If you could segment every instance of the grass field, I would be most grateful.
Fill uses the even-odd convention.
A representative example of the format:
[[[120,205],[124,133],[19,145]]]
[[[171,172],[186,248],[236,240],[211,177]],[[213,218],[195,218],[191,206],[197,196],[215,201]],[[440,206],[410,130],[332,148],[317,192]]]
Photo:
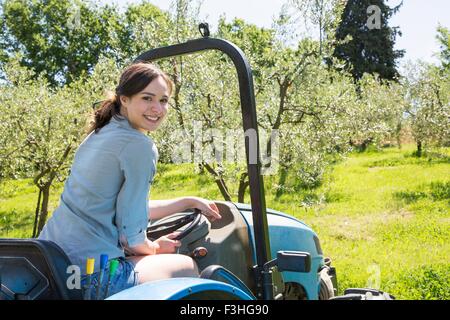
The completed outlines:
[[[331,258],[337,269],[340,289],[350,287],[378,287],[402,299],[450,299],[450,147],[420,158],[413,156],[413,145],[400,150],[395,148],[351,154],[348,158],[334,166],[327,175],[322,185],[312,190],[304,190],[295,178],[295,173],[291,174],[286,188],[281,196],[276,196],[278,176],[269,176],[265,178],[267,206],[296,216],[311,226],[318,233],[325,254]],[[30,180],[9,180],[0,185],[0,237],[29,237],[31,233],[37,192]],[[191,164],[176,165],[160,165],[151,193],[151,198],[160,199],[189,195],[193,195],[214,199],[221,199],[217,188],[208,175],[198,175]],[[57,204],[62,188],[61,183],[52,190],[51,211]]]

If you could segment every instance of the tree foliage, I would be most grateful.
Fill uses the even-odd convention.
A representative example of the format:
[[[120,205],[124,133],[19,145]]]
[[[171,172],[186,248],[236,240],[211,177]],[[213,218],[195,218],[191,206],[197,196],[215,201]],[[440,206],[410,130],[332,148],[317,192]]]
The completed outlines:
[[[198,4],[191,1],[177,0],[168,13],[147,2],[130,5],[121,13],[113,7],[78,3],[82,16],[78,32],[73,32],[68,21],[70,2],[6,0],[2,3],[0,53],[5,81],[0,86],[0,178],[32,177],[41,194],[37,206],[36,235],[45,222],[48,209],[48,197],[54,180],[65,180],[76,147],[85,136],[86,121],[93,103],[104,98],[106,91],[113,91],[122,68],[148,49],[186,41],[198,37]],[[447,68],[425,68],[413,77],[400,83],[384,80],[395,78],[395,52],[382,57],[392,62],[377,64],[366,56],[357,58],[363,69],[349,69],[330,68],[324,61],[333,51],[333,27],[339,23],[338,2],[330,1],[334,7],[327,7],[326,21],[322,41],[305,37],[292,46],[284,42],[280,34],[289,31],[288,19],[279,18],[272,29],[260,28],[237,18],[228,23],[224,17],[218,21],[217,32],[211,36],[229,40],[242,49],[252,66],[264,173],[279,175],[278,197],[288,188],[288,174],[293,174],[301,187],[309,189],[320,184],[330,163],[343,156],[353,148],[375,143],[379,145],[397,135],[402,125],[411,125],[417,140],[425,144],[448,143],[448,101],[449,85]],[[244,202],[249,183],[246,169],[240,100],[236,71],[231,61],[221,52],[208,51],[192,55],[168,58],[157,62],[169,75],[175,84],[168,117],[161,129],[151,133],[159,150],[161,163],[194,162],[200,174],[210,175],[226,200]],[[383,41],[395,31],[381,28],[371,35],[372,30],[357,34],[360,44],[350,41],[350,46],[370,45],[367,50],[376,55],[371,41]],[[339,32],[355,27],[343,13]],[[367,16],[353,7],[346,7],[347,15],[361,14],[355,18],[356,22]],[[386,6],[382,17],[389,18],[393,11]],[[20,23],[26,23],[26,32],[19,29]],[[326,2],[309,2],[317,7]],[[387,48],[391,48],[394,39],[390,38]],[[355,86],[355,70],[359,81]],[[12,59],[17,52],[23,55]],[[404,117],[405,109],[410,116]]]
[[[117,22],[117,11],[114,7],[106,6],[99,6],[87,1],[71,0],[5,0],[1,2],[2,8],[0,19],[2,32],[2,41],[0,41],[0,49],[2,53],[0,63],[4,63],[15,54],[21,54],[21,65],[32,69],[36,75],[43,74],[51,85],[69,83],[86,72],[91,72],[99,57],[111,51],[111,34]]]
[[[450,33],[449,29],[439,25],[438,30],[437,28],[438,33],[437,37],[438,43],[439,41],[441,52],[440,50],[439,57],[441,61],[443,69],[450,69]]]
[[[397,60],[403,56],[404,50],[394,50],[396,36],[401,34],[397,27],[392,28],[388,25],[388,21],[399,9],[401,4],[396,7],[392,8],[385,4],[385,0],[350,0],[346,2],[340,24],[336,32],[336,39],[341,42],[337,44],[334,52],[334,56],[345,62],[345,68],[350,71],[356,80],[361,79],[365,73],[374,74],[378,74],[381,79],[394,80],[398,80],[399,76],[397,69]],[[379,25],[372,25],[372,19],[379,19]],[[373,11],[367,10],[371,8]]]
[[[406,112],[408,117],[407,119],[411,126],[414,138],[417,144],[417,155],[421,156],[424,148],[436,145],[448,145],[450,142],[450,73],[449,69],[445,69],[441,70],[434,66],[423,63],[411,64],[407,67],[408,72],[405,78],[405,84],[408,94]]]
[[[340,22],[343,8],[343,2],[339,0],[291,0],[287,3],[292,5],[300,14],[304,19],[304,24],[308,30],[310,25],[314,26],[317,29],[319,42],[319,55],[321,56],[325,54],[327,55],[334,41],[336,29]]]

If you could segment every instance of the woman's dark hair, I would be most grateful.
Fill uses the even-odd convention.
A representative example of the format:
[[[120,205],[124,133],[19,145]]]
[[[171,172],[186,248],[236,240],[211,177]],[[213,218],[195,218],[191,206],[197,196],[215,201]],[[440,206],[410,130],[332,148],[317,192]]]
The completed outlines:
[[[169,91],[169,95],[171,95],[173,88],[173,83],[166,74],[153,64],[143,62],[139,62],[131,65],[124,69],[120,77],[119,83],[114,93],[109,93],[107,99],[101,102],[101,106],[95,111],[93,119],[88,130],[88,134],[93,131],[96,133],[110,121],[112,117],[116,117],[120,116],[120,109],[121,105],[120,100],[120,96],[132,97],[134,95],[142,91],[150,82],[159,77],[162,77],[167,83]]]

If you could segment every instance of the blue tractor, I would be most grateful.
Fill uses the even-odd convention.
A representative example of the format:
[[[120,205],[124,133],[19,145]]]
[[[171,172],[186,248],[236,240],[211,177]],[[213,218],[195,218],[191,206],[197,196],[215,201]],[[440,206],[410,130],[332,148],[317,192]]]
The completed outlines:
[[[217,201],[222,219],[211,223],[198,212],[181,212],[149,224],[147,235],[151,240],[179,229],[182,244],[178,253],[191,256],[197,263],[201,274],[199,278],[175,278],[145,283],[110,296],[109,300],[147,300],[214,299],[240,300],[345,299],[391,299],[391,296],[381,291],[370,289],[347,289],[343,296],[337,297],[337,285],[336,272],[329,259],[324,257],[318,236],[312,229],[301,221],[287,214],[266,208],[259,149],[255,101],[251,68],[243,52],[235,45],[225,40],[210,38],[207,24],[200,24],[201,38],[170,46],[150,50],[137,57],[135,61],[150,61],[208,50],[219,50],[230,57],[237,69],[244,131],[251,130],[256,133],[256,142],[253,150],[246,142],[246,151],[251,205]],[[52,242],[33,239],[0,239],[0,300],[27,299],[82,299],[82,290],[67,287],[71,262],[61,249]]]

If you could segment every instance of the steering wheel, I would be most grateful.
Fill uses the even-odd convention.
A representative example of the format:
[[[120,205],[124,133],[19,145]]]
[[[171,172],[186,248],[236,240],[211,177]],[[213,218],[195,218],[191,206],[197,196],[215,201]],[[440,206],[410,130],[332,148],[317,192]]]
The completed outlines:
[[[180,240],[184,238],[193,231],[196,226],[200,223],[201,219],[201,211],[195,208],[193,213],[186,215],[174,220],[166,222],[156,223],[147,228],[147,238],[151,240],[155,240],[162,236],[169,234],[181,228],[186,225],[188,225],[180,234],[172,240]]]

